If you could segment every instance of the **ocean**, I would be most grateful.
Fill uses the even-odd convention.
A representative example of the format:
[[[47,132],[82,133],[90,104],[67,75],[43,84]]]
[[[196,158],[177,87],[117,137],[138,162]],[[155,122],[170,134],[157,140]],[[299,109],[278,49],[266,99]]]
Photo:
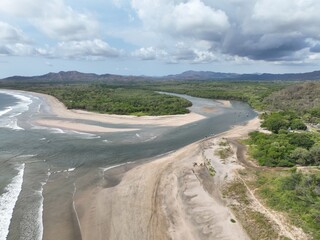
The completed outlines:
[[[234,101],[231,108],[227,108],[215,101],[182,95],[193,103],[191,110],[206,116],[206,119],[180,127],[158,127],[143,125],[130,126],[141,130],[133,132],[94,134],[36,126],[33,121],[42,117],[56,119],[47,103],[40,97],[24,92],[5,90],[0,90],[0,239],[42,239],[46,232],[57,231],[61,225],[74,221],[74,216],[72,211],[73,203],[73,198],[77,191],[81,191],[92,185],[102,183],[102,179],[108,175],[106,172],[118,165],[129,165],[137,161],[145,161],[156,156],[173,151],[210,135],[217,134],[227,130],[234,125],[242,124],[258,115],[246,104]],[[100,126],[126,128],[130,127],[122,124],[110,124],[94,123]],[[76,230],[70,229],[70,238],[74,238]],[[216,111],[207,111],[213,107]],[[88,121],[78,120],[84,123]]]

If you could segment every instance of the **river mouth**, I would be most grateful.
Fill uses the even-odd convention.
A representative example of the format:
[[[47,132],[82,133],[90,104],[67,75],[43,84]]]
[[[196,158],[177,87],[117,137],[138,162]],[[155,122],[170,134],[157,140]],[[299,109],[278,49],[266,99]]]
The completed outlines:
[[[234,125],[242,124],[258,115],[246,104],[239,102],[232,102],[231,106],[226,106],[216,101],[180,95],[193,103],[191,110],[206,117],[205,119],[178,127],[170,126],[130,125],[140,130],[129,132],[99,133],[90,133],[67,131],[62,129],[34,126],[33,120],[39,118],[54,118],[45,102],[40,98],[28,93],[19,93],[23,98],[18,99],[20,105],[12,115],[8,112],[2,116],[4,122],[0,129],[1,147],[0,152],[1,176],[0,195],[6,191],[6,187],[17,174],[18,169],[24,164],[23,181],[21,185],[21,190],[12,214],[9,228],[8,239],[40,239],[44,236],[49,236],[60,229],[64,229],[58,239],[74,239],[77,235],[77,229],[74,225],[74,212],[72,206],[75,192],[82,192],[93,186],[98,186],[111,188],[121,182],[121,174],[134,166],[133,162],[141,163],[156,156],[170,152],[206,137],[226,131]],[[96,123],[100,126],[126,128],[125,124],[106,124]],[[103,170],[114,165],[122,165],[120,170],[111,169],[107,171]],[[86,123],[85,119],[78,122]],[[12,99],[8,99],[9,106]],[[12,105],[16,106],[17,100]]]

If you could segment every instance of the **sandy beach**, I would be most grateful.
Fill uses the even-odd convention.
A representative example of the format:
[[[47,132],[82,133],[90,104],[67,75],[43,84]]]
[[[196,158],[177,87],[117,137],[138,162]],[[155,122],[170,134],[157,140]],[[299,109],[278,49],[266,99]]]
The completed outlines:
[[[250,239],[238,221],[234,224],[231,220],[236,218],[223,199],[220,191],[225,182],[232,179],[233,172],[241,167],[240,163],[234,161],[223,165],[213,153],[218,141],[227,137],[244,137],[251,131],[256,130],[260,127],[260,120],[256,117],[244,126],[238,126],[226,132],[215,137],[194,143],[175,152],[138,166],[126,172],[117,186],[103,187],[99,186],[77,195],[75,205],[78,213],[81,230],[82,239],[202,239]],[[204,166],[194,166],[194,162],[204,164],[209,160],[215,167],[217,173],[213,178]],[[108,175],[108,170],[103,174]]]
[[[238,176],[238,170],[245,167],[237,157],[236,151],[227,159],[222,160],[216,153],[220,148],[220,142],[242,138],[246,137],[250,131],[261,130],[259,117],[257,117],[243,125],[234,127],[228,131],[199,141],[168,154],[136,163],[129,167],[125,165],[103,170],[98,175],[92,172],[95,183],[75,192],[72,199],[72,218],[74,232],[80,239],[115,239],[131,240],[141,239],[149,240],[174,239],[179,240],[234,239],[244,240],[251,239],[230,207],[230,202],[223,197],[223,189]],[[103,132],[137,131],[140,124],[155,126],[181,126],[185,124],[201,120],[205,117],[194,113],[174,116],[145,117],[123,116],[100,114],[77,110],[67,110],[63,104],[53,97],[40,94],[49,104],[50,110],[62,120],[50,119],[39,119],[36,123],[43,126],[58,127],[76,131]],[[129,128],[112,128],[80,123],[76,120],[89,120],[102,123],[121,124],[127,124]],[[54,239],[54,228],[48,226],[45,232],[46,239]],[[69,224],[61,225],[59,227],[66,237],[71,234]],[[221,101],[224,107],[229,107],[231,102]],[[215,175],[211,175],[209,170],[210,166],[214,169]],[[48,216],[53,212],[47,211]],[[135,125],[131,129],[130,125]]]
[[[143,116],[139,117],[135,116],[120,115],[102,114],[80,110],[70,110],[65,107],[64,104],[59,101],[54,97],[49,95],[36,93],[31,93],[37,96],[43,98],[49,106],[51,111],[58,117],[65,119],[70,119],[85,120],[94,121],[102,123],[113,124],[139,125],[162,126],[180,126],[195,122],[203,119],[206,117],[199,114],[191,112],[191,113],[179,115],[155,116]],[[43,126],[54,127],[59,126],[66,129],[79,130],[80,127],[82,131],[93,132],[104,132],[129,131],[133,131],[136,129],[121,129],[113,128],[113,130],[104,128],[94,128],[89,124],[84,124],[72,127],[69,121],[57,121],[50,119],[43,119],[40,121],[36,121],[35,123]]]

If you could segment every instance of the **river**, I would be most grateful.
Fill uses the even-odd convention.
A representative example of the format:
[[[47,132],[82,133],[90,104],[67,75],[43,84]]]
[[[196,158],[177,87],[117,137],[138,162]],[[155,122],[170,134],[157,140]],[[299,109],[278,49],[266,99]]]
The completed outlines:
[[[210,135],[221,133],[229,129],[234,125],[242,124],[258,115],[246,104],[234,100],[229,108],[216,101],[192,97],[184,95],[178,95],[191,101],[193,105],[190,110],[207,117],[200,121],[179,127],[170,127],[141,125],[129,126],[140,130],[132,132],[93,134],[37,126],[32,122],[43,117],[57,119],[51,112],[49,105],[41,98],[30,93],[4,90],[0,90],[0,97],[0,227],[0,239],[42,239],[45,231],[51,231],[45,226],[63,224],[64,222],[73,221],[72,211],[63,211],[72,205],[72,198],[75,190],[80,191],[92,184],[96,184],[101,172],[115,165],[147,160],[153,157],[173,151]],[[94,123],[100,126],[126,128],[126,125]],[[87,122],[83,120],[78,122]]]

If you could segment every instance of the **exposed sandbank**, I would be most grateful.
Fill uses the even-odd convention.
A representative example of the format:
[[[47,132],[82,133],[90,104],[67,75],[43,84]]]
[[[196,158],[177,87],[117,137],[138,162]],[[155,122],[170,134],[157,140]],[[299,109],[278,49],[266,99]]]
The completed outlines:
[[[106,114],[102,114],[80,110],[70,110],[66,108],[63,104],[54,97],[49,95],[36,93],[31,93],[41,97],[48,103],[50,107],[52,112],[59,117],[69,119],[75,119],[95,121],[103,123],[117,124],[138,125],[146,125],[169,126],[180,126],[201,120],[206,117],[192,112],[187,114],[179,115],[155,116],[143,116],[139,117],[135,116],[119,115]]]
[[[232,105],[230,101],[228,100],[215,100],[220,103],[225,107],[229,107],[228,108],[232,107]]]
[[[260,125],[259,119],[255,118],[243,126],[238,126],[218,136],[191,144],[175,152],[151,162],[143,164],[128,171],[123,177],[119,184],[110,188],[95,187],[77,196],[76,205],[81,225],[83,239],[195,239],[249,239],[246,233],[238,222],[234,224],[230,221],[235,218],[220,195],[220,188],[226,173],[216,174],[214,181],[203,167],[194,167],[193,162],[204,163],[208,158],[214,162],[214,155],[207,156],[204,151],[211,146],[212,141],[225,137],[241,137],[247,135],[249,131],[257,130]],[[226,168],[223,170],[231,172],[240,167],[239,163],[234,163],[232,168]]]
[[[128,128],[108,128],[95,125],[86,124],[63,120],[42,119],[41,119],[34,121],[37,125],[49,127],[59,128],[76,131],[81,131],[94,133],[121,132],[136,131],[140,129]]]

